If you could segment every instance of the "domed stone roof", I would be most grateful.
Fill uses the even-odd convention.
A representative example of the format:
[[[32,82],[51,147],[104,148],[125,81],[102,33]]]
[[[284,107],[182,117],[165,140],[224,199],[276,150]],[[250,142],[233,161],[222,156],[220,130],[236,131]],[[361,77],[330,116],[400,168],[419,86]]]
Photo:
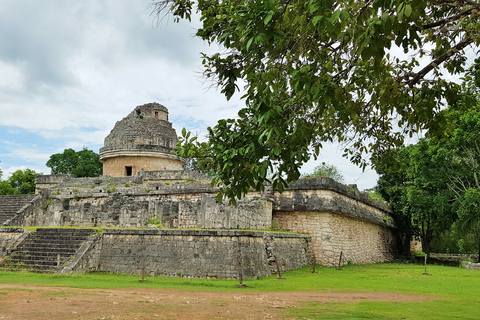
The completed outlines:
[[[183,159],[175,155],[176,147],[178,140],[176,133],[168,119],[168,109],[162,105],[157,103],[149,103],[144,105],[138,106],[127,116],[116,123],[114,127],[104,141],[104,146],[100,150],[100,160],[103,164],[103,169],[104,175],[117,176],[128,176],[135,175],[141,171],[177,170],[181,170],[185,162]]]
[[[127,116],[121,120],[116,122],[114,127],[104,141],[104,147],[99,150],[101,154],[108,151],[121,150],[139,150],[158,151],[170,154],[172,151],[176,151],[176,145],[178,141],[176,133],[168,119],[168,109],[162,105],[157,103],[149,103],[137,107]]]

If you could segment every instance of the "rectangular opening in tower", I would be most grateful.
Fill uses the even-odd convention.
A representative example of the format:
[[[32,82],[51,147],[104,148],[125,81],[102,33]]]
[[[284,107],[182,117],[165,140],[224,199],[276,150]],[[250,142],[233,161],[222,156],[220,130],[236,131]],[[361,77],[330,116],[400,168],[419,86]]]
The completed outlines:
[[[126,171],[126,176],[132,176],[132,166],[127,166],[125,167]]]

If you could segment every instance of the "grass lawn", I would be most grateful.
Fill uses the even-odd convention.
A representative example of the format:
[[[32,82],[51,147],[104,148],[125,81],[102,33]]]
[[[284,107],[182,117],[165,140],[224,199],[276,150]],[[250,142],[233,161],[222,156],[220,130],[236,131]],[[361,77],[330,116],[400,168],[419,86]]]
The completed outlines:
[[[140,276],[117,275],[100,273],[63,275],[49,274],[38,274],[22,272],[0,272],[0,283],[23,283],[65,287],[110,289],[123,288],[171,288],[198,291],[298,291],[349,292],[347,291],[406,293],[428,296],[430,300],[418,302],[380,302],[366,301],[321,303],[317,301],[311,301],[300,306],[285,309],[286,317],[302,319],[480,319],[480,271],[441,266],[428,266],[428,275],[422,275],[424,266],[412,264],[391,264],[354,265],[344,266],[341,271],[333,268],[317,267],[318,273],[312,275],[310,266],[282,274],[287,280],[277,280],[275,276],[245,282],[248,286],[244,288],[236,288],[237,280],[228,280],[149,277],[146,282],[139,282]]]

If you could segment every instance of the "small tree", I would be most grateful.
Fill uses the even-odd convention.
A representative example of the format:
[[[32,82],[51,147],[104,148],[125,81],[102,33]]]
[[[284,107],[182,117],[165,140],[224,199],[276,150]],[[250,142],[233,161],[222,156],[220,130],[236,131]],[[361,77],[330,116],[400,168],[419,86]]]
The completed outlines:
[[[344,177],[340,170],[335,166],[329,164],[325,162],[322,162],[321,165],[316,166],[314,169],[313,173],[303,175],[303,177],[307,178],[318,177],[329,177],[336,181],[340,183],[344,183]]]
[[[8,180],[8,182],[13,189],[15,190],[14,194],[34,194],[36,185],[35,184],[35,178],[37,174],[34,170],[28,169],[23,170],[18,170],[13,173]],[[10,190],[7,186],[5,190]]]

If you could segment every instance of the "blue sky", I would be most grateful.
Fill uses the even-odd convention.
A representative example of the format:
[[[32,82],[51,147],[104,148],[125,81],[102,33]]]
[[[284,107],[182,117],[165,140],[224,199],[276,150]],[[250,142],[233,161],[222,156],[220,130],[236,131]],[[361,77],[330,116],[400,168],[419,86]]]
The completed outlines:
[[[62,152],[68,147],[79,151],[84,147],[97,152],[115,123],[127,115],[138,105],[153,102],[161,103],[169,109],[169,118],[178,134],[183,127],[204,136],[207,126],[213,126],[221,118],[235,117],[242,104],[238,94],[229,101],[201,78],[201,63],[200,52],[212,52],[217,48],[210,48],[200,40],[193,37],[196,25],[183,22],[178,24],[166,19],[157,27],[148,5],[151,0],[86,0],[82,1],[32,0],[0,1],[0,156],[0,168],[4,173],[3,179],[16,170],[28,168],[47,174],[51,173],[45,165],[51,154]],[[344,174],[346,183],[355,183],[362,189],[374,187],[377,177],[371,169],[365,173],[342,157],[337,145],[329,145],[323,150],[320,158],[305,165],[301,171],[310,172],[323,161],[336,165]]]

